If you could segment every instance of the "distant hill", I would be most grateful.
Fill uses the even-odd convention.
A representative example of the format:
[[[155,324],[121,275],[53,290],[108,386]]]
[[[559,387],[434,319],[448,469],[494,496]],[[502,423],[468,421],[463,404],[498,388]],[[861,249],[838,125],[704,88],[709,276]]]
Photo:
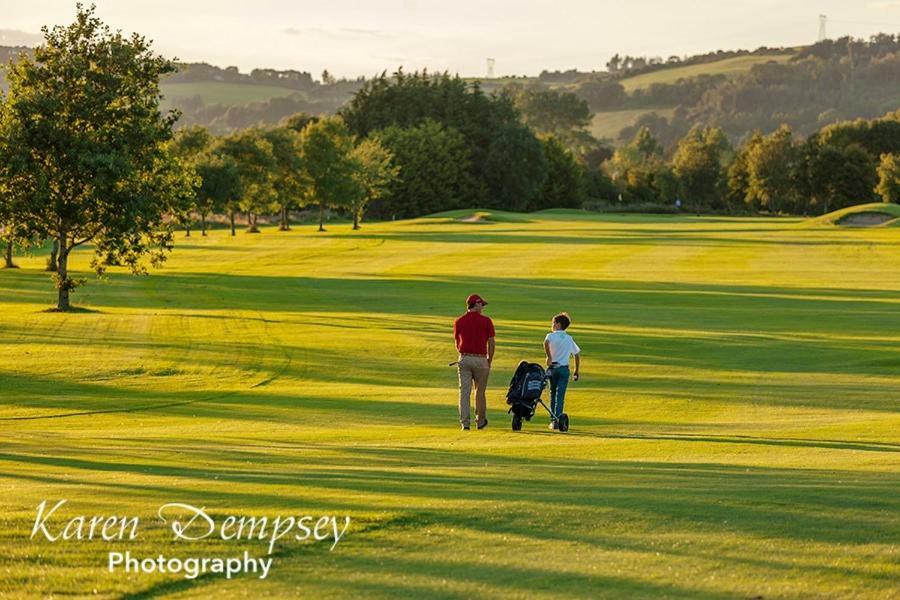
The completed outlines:
[[[764,49],[716,60],[714,55],[670,63],[643,66],[636,72],[586,74],[566,82],[565,87],[586,100],[595,112],[593,135],[608,137],[619,143],[630,140],[641,126],[646,126],[665,146],[670,147],[696,124],[721,126],[735,142],[756,130],[770,132],[785,123],[802,135],[808,135],[824,126],[843,120],[876,117],[900,108],[900,37],[881,33],[866,41],[847,38],[825,41],[806,47],[780,50]]]
[[[802,134],[808,134],[827,124],[847,119],[871,118],[900,108],[900,41],[896,35],[881,34],[866,41],[843,38],[797,48],[760,48],[756,50],[719,51],[688,57],[650,58],[615,55],[602,71],[543,72],[537,77],[508,77],[477,81],[486,92],[496,92],[511,84],[566,89],[586,100],[594,113],[591,134],[619,143],[630,139],[640,126],[647,126],[664,145],[670,147],[695,124],[719,124],[736,142],[753,130],[772,131],[784,122]],[[316,81],[307,71],[256,69],[250,73],[199,63],[181,65],[180,71],[161,82],[166,106],[179,109],[183,114],[178,126],[204,125],[217,135],[256,125],[274,124],[290,114],[302,111],[315,114],[336,112],[365,82],[361,80]],[[0,59],[3,63],[27,49],[0,46]],[[6,87],[0,69],[0,88]]]
[[[619,80],[626,92],[649,88],[652,84],[675,84],[680,80],[706,75],[720,75],[730,78],[746,73],[754,66],[770,62],[783,63],[794,57],[795,52],[778,52],[771,54],[755,54],[724,59],[708,63],[704,63],[685,66],[675,65],[655,71],[643,73],[628,77]]]

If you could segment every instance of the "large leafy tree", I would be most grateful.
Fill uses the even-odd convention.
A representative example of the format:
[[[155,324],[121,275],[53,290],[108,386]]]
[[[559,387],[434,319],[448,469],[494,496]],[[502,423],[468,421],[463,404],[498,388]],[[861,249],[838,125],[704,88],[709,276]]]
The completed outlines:
[[[357,144],[350,154],[355,166],[354,172],[358,187],[357,194],[351,208],[353,215],[353,229],[358,231],[365,210],[369,203],[379,199],[389,192],[389,187],[398,177],[400,168],[393,164],[394,155],[375,138],[366,138]]]
[[[576,160],[572,153],[561,141],[554,137],[549,137],[541,141],[547,166],[547,177],[538,198],[528,206],[528,210],[533,210],[549,208],[581,208],[586,198],[586,178],[584,166]]]
[[[755,131],[737,151],[727,170],[727,199],[732,208],[743,205],[748,206],[752,211],[760,208],[753,196],[749,194],[749,185],[748,156],[754,147],[762,142],[763,136],[761,132]]]
[[[790,127],[784,125],[774,132],[764,137],[746,153],[747,174],[747,198],[774,213],[792,211],[799,201],[799,180],[802,175],[803,161],[803,152],[794,139]]]
[[[172,154],[181,161],[185,167],[196,171],[197,166],[213,141],[212,137],[204,127],[194,126],[177,132],[174,138],[169,144],[169,149]],[[180,204],[173,207],[173,215],[182,225],[185,230],[186,237],[190,236],[194,212],[198,212],[197,197],[188,197]],[[205,236],[205,224],[201,231]]]
[[[530,170],[542,156],[540,145],[533,132],[521,124],[519,112],[508,94],[486,95],[477,84],[470,84],[458,77],[421,73],[407,74],[399,71],[391,77],[383,75],[368,81],[340,111],[352,133],[360,137],[367,137],[373,132],[393,126],[404,128],[419,127],[427,121],[438,123],[447,131],[454,131],[461,136],[468,159],[465,177],[456,183],[455,187],[465,189],[468,196],[456,200],[464,205],[491,205],[504,207],[502,202],[511,198],[521,203],[521,194],[509,191],[508,183],[516,184],[523,175],[527,179],[523,187],[538,191],[544,177],[544,172]],[[436,210],[445,210],[453,207],[443,205]]]
[[[309,185],[299,146],[298,132],[288,126],[265,130],[262,135],[271,145],[274,165],[272,172],[273,179],[272,183],[276,204],[280,214],[280,231],[290,231],[289,211],[301,202],[307,193]]]
[[[647,127],[641,127],[629,143],[617,149],[612,158],[604,167],[613,181],[621,190],[626,202],[668,203],[674,200],[677,192],[677,183],[671,167],[663,159],[662,147]]]
[[[484,178],[490,193],[485,205],[492,208],[521,211],[536,203],[542,191],[547,175],[547,161],[541,142],[528,127],[517,123],[511,123],[497,130],[485,159]]]
[[[237,173],[240,184],[240,200],[235,203],[229,203],[226,209],[230,217],[232,235],[235,235],[234,219],[235,213],[240,209],[247,214],[248,226],[247,233],[258,233],[258,215],[273,207],[277,196],[274,184],[276,164],[272,145],[259,130],[252,129],[233,134],[223,139],[219,147],[219,152],[231,159],[237,168]]]
[[[210,213],[229,213],[229,207],[235,207],[240,199],[241,186],[239,168],[233,158],[224,154],[215,147],[202,155],[196,166],[196,171],[201,180],[201,184],[197,192],[195,203],[196,208],[201,220],[201,233],[206,236],[207,218]],[[231,213],[231,230],[233,236],[235,232],[233,213]]]
[[[553,136],[566,147],[579,155],[585,154],[596,146],[596,141],[588,130],[593,116],[586,101],[573,93],[533,86],[526,87],[519,84],[510,84],[504,91],[510,95],[524,122],[542,137]]]
[[[329,117],[307,125],[303,130],[298,142],[306,173],[309,179],[310,196],[319,209],[319,231],[324,231],[325,208],[349,207],[358,193],[358,184],[354,176],[355,166],[351,156],[354,145],[354,140],[341,117]]]
[[[406,218],[464,206],[463,199],[471,196],[472,181],[469,175],[469,165],[470,157],[463,137],[457,130],[446,128],[437,122],[428,120],[417,126],[403,128],[396,126],[386,128],[377,134],[377,138],[394,156],[393,164],[399,168],[399,176],[389,185],[389,194],[373,206],[377,214],[383,218]]]
[[[879,181],[875,191],[881,196],[884,202],[900,203],[900,154],[885,153],[880,156],[880,163],[877,170]]]
[[[860,144],[852,143],[842,147],[829,144],[819,145],[815,143],[806,156],[807,177],[805,193],[801,197],[810,196],[812,206],[821,207],[822,213],[870,201],[876,184],[876,174],[872,166],[874,159]],[[810,207],[806,204],[799,207],[803,213]]]
[[[0,185],[0,242],[4,247],[4,264],[3,268],[18,268],[13,259],[15,246],[18,242],[21,246],[21,240],[24,238],[22,229],[19,225],[8,212],[11,207],[10,196],[10,192],[4,189]]]
[[[298,133],[300,133],[306,126],[319,120],[319,117],[303,112],[298,112],[282,120],[281,125]]]
[[[696,126],[678,144],[673,160],[673,170],[678,182],[679,190],[684,200],[697,210],[701,207],[724,208],[725,190],[725,171],[724,164],[731,149],[728,139],[721,129],[714,127],[704,127]]]
[[[162,215],[192,192],[193,179],[166,150],[177,114],[160,115],[159,77],[174,70],[174,64],[153,52],[148,41],[136,33],[130,37],[111,31],[94,14],[94,9],[78,5],[76,19],[71,25],[44,29],[44,43],[35,50],[33,59],[24,55],[8,69],[9,92],[0,117],[0,178],[17,191],[12,209],[15,220],[40,237],[56,239],[59,247],[57,280],[58,310],[70,310],[70,292],[81,283],[70,276],[68,262],[72,249],[91,242],[96,250],[92,267],[100,273],[109,265],[127,265],[135,272],[143,272],[145,256],[155,265],[162,261],[172,233],[164,227]]]
[[[20,246],[24,237],[24,229],[15,219],[13,213],[13,196],[16,192],[15,187],[9,187],[4,179],[0,177],[0,242],[4,248],[4,268],[18,268],[13,259],[15,245],[19,242]],[[0,96],[0,104],[5,100]],[[0,176],[4,171],[0,170]]]

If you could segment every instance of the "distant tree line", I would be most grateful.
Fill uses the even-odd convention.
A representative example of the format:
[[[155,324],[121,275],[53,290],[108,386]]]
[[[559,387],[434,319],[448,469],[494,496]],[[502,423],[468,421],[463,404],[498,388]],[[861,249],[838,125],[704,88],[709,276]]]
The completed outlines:
[[[605,64],[609,72],[619,78],[629,77],[660,70],[674,66],[688,66],[700,64],[706,64],[722,60],[744,56],[781,54],[791,51],[788,49],[762,46],[752,51],[748,50],[719,50],[703,54],[681,57],[672,54],[666,59],[659,57],[621,55],[617,53]]]
[[[767,135],[757,131],[735,148],[722,128],[697,125],[678,141],[668,154],[647,126],[640,128],[630,142],[618,148],[612,158],[601,166],[601,172],[611,180],[602,202],[607,206],[647,205],[670,208],[680,199],[684,210],[730,212],[766,212],[778,214],[807,214],[822,213],[857,204],[876,201],[895,202],[898,197],[898,162],[900,158],[900,114],[899,110],[877,119],[842,122],[827,126],[804,139],[785,124]]]
[[[567,85],[601,81],[612,81],[673,67],[705,64],[742,56],[763,56],[790,53],[793,49],[783,48],[772,48],[763,46],[753,50],[719,50],[703,54],[688,56],[671,55],[666,58],[659,56],[635,56],[614,54],[606,64],[607,71],[597,71],[585,72],[574,69],[550,71],[542,70],[538,77],[538,82],[544,84],[562,84]]]
[[[242,73],[235,67],[220,68],[206,63],[178,63],[176,71],[166,77],[164,81],[168,83],[185,83],[213,81],[235,83],[280,86],[300,91],[304,91],[312,89],[318,85],[309,72],[293,70],[255,69],[248,74]]]

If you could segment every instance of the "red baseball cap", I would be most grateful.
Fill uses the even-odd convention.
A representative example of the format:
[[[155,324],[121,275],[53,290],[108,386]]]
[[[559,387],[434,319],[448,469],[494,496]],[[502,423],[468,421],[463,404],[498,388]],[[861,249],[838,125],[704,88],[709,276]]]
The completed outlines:
[[[478,294],[473,294],[468,297],[466,301],[467,305],[475,304],[473,303],[477,302],[481,302],[484,306],[485,305],[489,304],[482,298]]]

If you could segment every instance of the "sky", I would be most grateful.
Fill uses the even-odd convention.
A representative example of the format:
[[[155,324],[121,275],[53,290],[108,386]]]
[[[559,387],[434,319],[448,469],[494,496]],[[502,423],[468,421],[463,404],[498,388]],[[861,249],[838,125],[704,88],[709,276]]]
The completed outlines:
[[[221,67],[294,69],[312,72],[317,79],[324,68],[340,77],[370,76],[386,69],[448,71],[466,76],[485,76],[488,58],[495,59],[495,75],[535,75],[544,70],[602,70],[613,53],[654,56],[687,55],[723,49],[805,45],[818,39],[818,15],[826,14],[828,38],[846,35],[865,37],[878,32],[900,33],[900,0],[693,0],[636,0],[611,2],[603,0],[328,0],[256,0],[252,2],[228,0],[95,0],[98,15],[115,29],[138,32],[153,40],[157,52],[187,62],[207,62]],[[74,16],[74,0],[0,0],[0,45],[16,39],[36,40],[42,25],[68,24]]]

